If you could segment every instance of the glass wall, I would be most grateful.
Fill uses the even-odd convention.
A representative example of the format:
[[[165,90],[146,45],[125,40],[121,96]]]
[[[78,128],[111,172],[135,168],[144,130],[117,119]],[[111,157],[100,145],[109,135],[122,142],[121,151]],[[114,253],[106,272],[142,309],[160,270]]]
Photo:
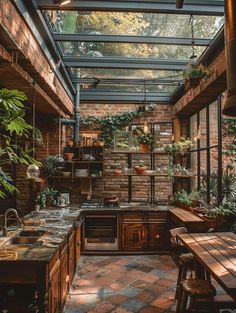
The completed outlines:
[[[221,164],[222,152],[221,154],[222,148],[219,144],[219,127],[221,127],[221,114],[219,114],[220,110],[220,101],[215,101],[190,118],[190,136],[193,142],[193,146],[191,152],[191,165],[193,172],[193,176],[191,189],[196,190],[201,190],[205,196],[206,201],[211,204],[216,203],[219,199],[218,194],[220,185],[219,182],[219,176]]]

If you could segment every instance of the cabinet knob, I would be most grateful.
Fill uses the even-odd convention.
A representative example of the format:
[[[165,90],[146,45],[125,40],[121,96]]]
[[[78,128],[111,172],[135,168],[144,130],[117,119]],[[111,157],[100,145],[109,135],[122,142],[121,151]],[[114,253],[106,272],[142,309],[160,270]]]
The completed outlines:
[[[155,235],[155,238],[158,239],[160,238],[160,235],[156,234],[158,235]]]

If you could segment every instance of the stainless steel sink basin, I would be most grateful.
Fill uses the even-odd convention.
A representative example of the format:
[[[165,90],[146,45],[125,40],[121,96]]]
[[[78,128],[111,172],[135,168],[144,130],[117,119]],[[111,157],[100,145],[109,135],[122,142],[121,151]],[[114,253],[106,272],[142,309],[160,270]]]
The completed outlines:
[[[12,245],[29,245],[35,243],[38,239],[38,237],[14,237],[10,239],[8,243]]]
[[[41,230],[22,230],[19,234],[20,237],[39,237],[43,236],[46,232],[47,231]]]

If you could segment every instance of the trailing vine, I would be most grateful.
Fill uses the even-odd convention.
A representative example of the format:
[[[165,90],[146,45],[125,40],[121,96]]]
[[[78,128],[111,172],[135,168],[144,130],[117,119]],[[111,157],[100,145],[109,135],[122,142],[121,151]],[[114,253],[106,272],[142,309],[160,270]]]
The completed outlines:
[[[133,120],[138,117],[142,116],[145,113],[150,112],[156,109],[157,105],[158,104],[149,104],[144,107],[140,107],[133,111],[127,112],[122,114],[110,115],[104,117],[90,116],[81,116],[80,119],[80,125],[83,126],[97,126],[97,129],[101,131],[100,138],[102,140],[104,140],[105,144],[107,147],[112,145],[113,141],[113,136],[114,132],[119,131],[123,128],[122,127],[127,125]]]
[[[229,141],[225,146],[226,149],[223,150],[223,153],[227,155],[230,159],[231,161],[235,162],[236,160],[236,119],[228,118],[224,118],[222,119],[222,123],[224,134],[224,135],[228,136],[229,140]]]

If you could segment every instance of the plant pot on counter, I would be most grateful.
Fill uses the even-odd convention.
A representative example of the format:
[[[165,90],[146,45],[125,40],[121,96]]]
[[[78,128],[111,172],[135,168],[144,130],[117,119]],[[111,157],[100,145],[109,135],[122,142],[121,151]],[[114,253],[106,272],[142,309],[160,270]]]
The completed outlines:
[[[73,159],[74,155],[74,153],[66,152],[65,154],[64,152],[65,158],[65,160],[70,161]]]
[[[140,151],[146,153],[150,152],[150,145],[142,143],[141,143],[139,147],[140,147]]]
[[[135,170],[137,174],[141,175],[146,174],[147,166],[141,166],[143,167],[137,166],[135,166]]]

